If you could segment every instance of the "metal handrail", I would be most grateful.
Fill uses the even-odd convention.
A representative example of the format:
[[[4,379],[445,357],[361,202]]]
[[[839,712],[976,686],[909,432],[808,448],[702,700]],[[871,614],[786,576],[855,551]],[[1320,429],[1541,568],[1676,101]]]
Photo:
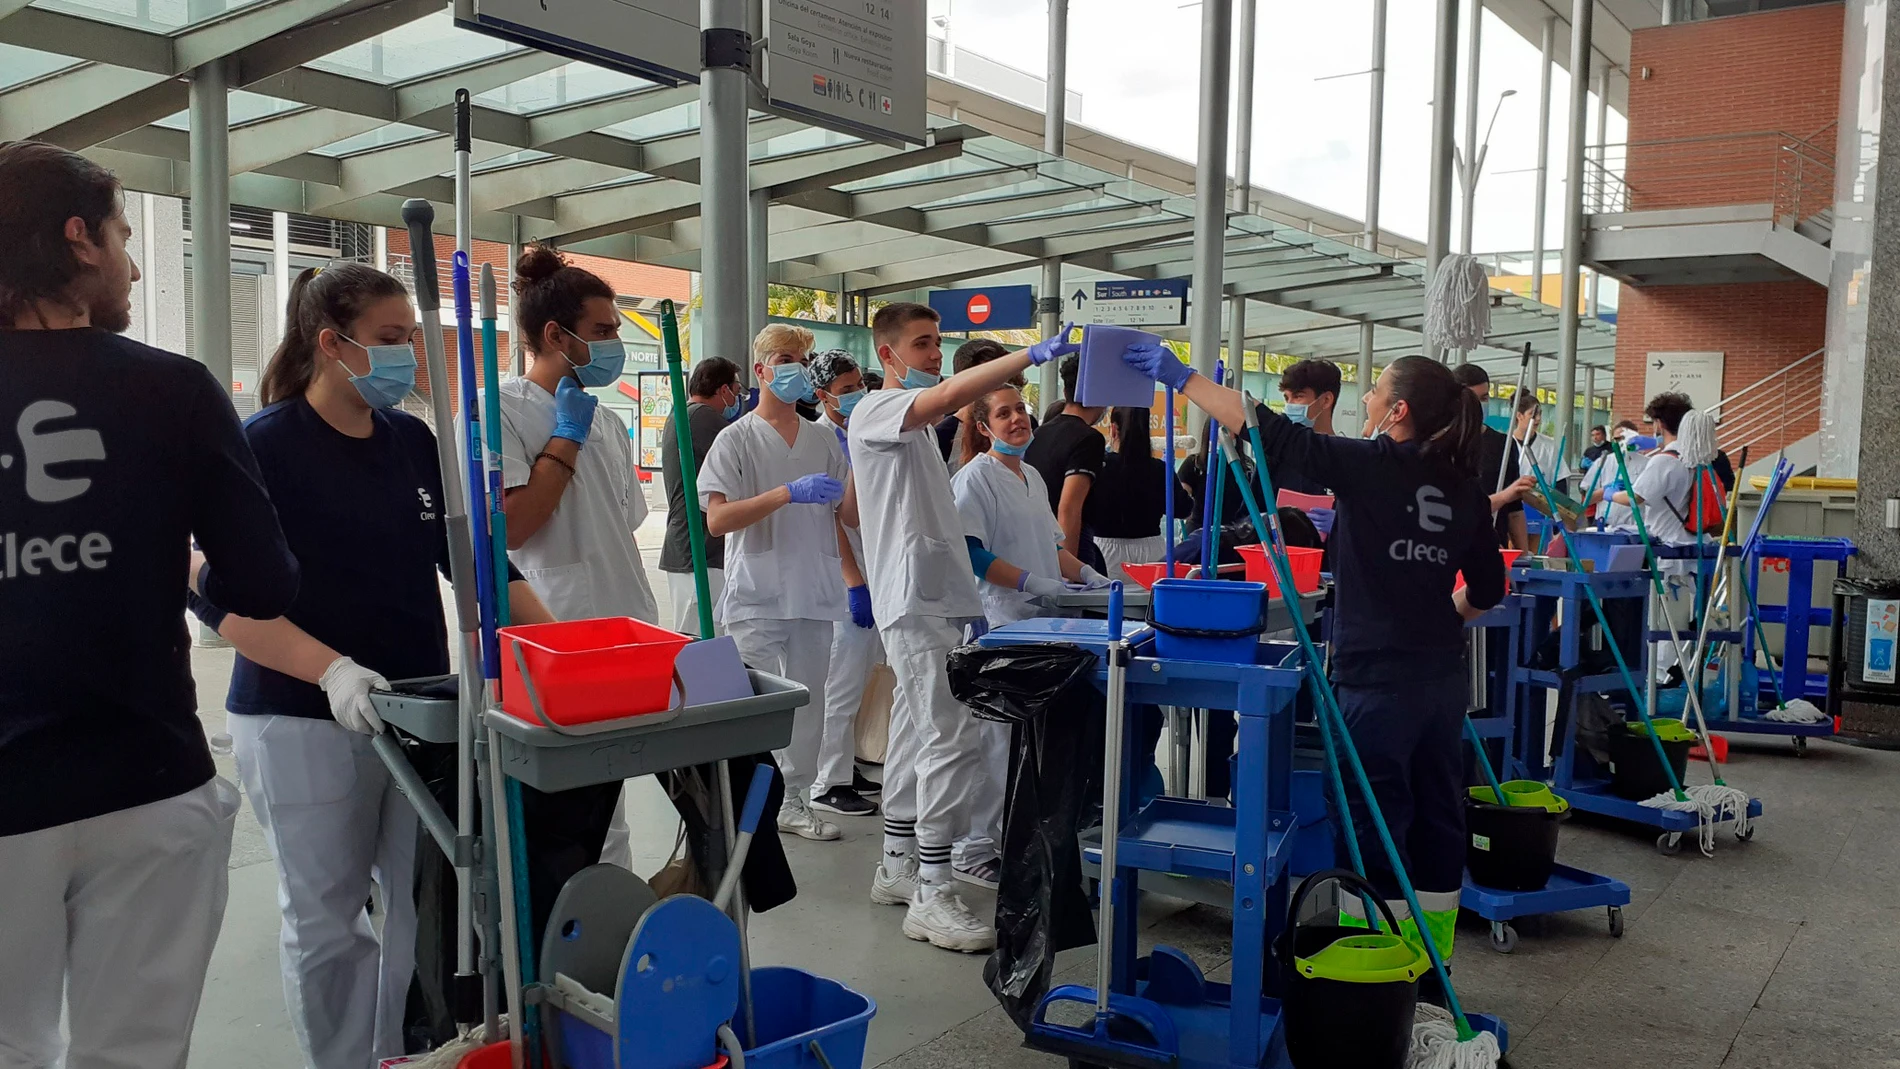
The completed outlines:
[[[1585,198],[1588,212],[1599,214],[1769,200],[1774,210],[1774,226],[1793,226],[1828,211],[1833,205],[1834,153],[1801,136],[1781,131],[1757,131],[1632,142],[1607,146],[1586,158]],[[1729,189],[1729,196],[1712,199],[1709,187]],[[1631,163],[1635,163],[1639,183],[1630,182]]]
[[[1797,383],[1792,380],[1793,373],[1821,356],[1826,350],[1821,348],[1781,368],[1711,406],[1707,411],[1718,417],[1717,443],[1732,454],[1746,447],[1765,455],[1771,443],[1778,452],[1788,446],[1798,424],[1812,420],[1817,428],[1824,390],[1819,377]]]
[[[1827,350],[1823,347],[1812,352],[1722,399],[1708,407],[1707,411],[1712,416],[1719,416],[1723,410],[1737,400],[1753,392],[1778,379],[1786,377],[1790,372],[1815,359],[1823,356]]]

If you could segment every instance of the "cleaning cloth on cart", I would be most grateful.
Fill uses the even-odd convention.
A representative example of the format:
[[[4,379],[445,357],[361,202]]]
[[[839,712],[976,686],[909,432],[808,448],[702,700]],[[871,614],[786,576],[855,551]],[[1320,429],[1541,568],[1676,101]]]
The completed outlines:
[[[1026,1029],[1039,1001],[1048,989],[1056,953],[1094,942],[1095,932],[1090,903],[1084,893],[1078,833],[1100,791],[1103,750],[1103,698],[1092,682],[1097,656],[1077,646],[1054,643],[987,648],[966,645],[951,651],[947,667],[952,694],[981,717],[1011,724],[1011,744],[996,913],[997,945],[983,968],[985,982],[1018,1025]]]

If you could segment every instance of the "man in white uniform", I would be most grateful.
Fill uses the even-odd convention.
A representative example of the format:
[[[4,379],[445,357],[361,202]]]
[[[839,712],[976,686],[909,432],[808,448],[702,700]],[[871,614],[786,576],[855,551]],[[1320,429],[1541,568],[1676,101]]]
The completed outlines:
[[[881,786],[856,770],[855,723],[873,664],[882,664],[885,656],[871,607],[868,585],[847,588],[852,619],[834,622],[825,695],[825,708],[818,774],[813,790],[813,809],[845,815],[872,815],[878,807],[864,796],[881,793]],[[866,394],[863,373],[847,350],[833,349],[814,355],[808,369],[820,401],[821,417],[817,425],[833,434],[842,449],[846,447],[849,413]],[[856,527],[844,528],[853,559],[863,568],[864,554],[862,532]]]
[[[599,276],[570,264],[550,249],[533,247],[515,269],[513,323],[532,359],[526,375],[500,383],[501,458],[510,560],[557,620],[627,617],[658,624],[657,606],[634,535],[649,512],[636,472],[636,459],[626,427],[611,409],[601,407],[589,389],[610,387],[619,380],[625,357],[613,291]],[[608,827],[601,861],[631,867],[631,850],[622,799]]]
[[[1635,501],[1627,490],[1614,493],[1611,499],[1619,505],[1639,507],[1644,525],[1654,546],[1687,545],[1695,540],[1684,522],[1693,509],[1694,478],[1691,469],[1683,463],[1677,434],[1683,417],[1693,406],[1685,394],[1669,392],[1654,396],[1644,410],[1646,418],[1655,422],[1662,444],[1659,450],[1649,456],[1641,471],[1631,473]],[[1676,628],[1691,629],[1693,608],[1693,562],[1688,560],[1658,561],[1658,572],[1663,575]],[[1674,679],[1670,671],[1678,666],[1676,644],[1665,639],[1654,646],[1654,670],[1666,683]],[[1651,619],[1651,629],[1667,630],[1670,625],[1661,619]],[[1688,637],[1681,644],[1686,648],[1694,639]]]
[[[814,840],[837,840],[840,829],[812,813],[808,794],[817,774],[833,623],[848,619],[846,587],[864,585],[837,516],[849,470],[834,434],[800,417],[794,405],[815,398],[807,367],[813,334],[803,327],[771,323],[753,341],[754,370],[761,389],[759,406],[733,423],[714,440],[697,487],[711,535],[726,536],[726,585],[716,604],[716,617],[735,641],[747,666],[789,677],[809,689],[810,701],[795,712],[791,742],[776,754],[786,784],[778,829]]]
[[[927,306],[897,302],[878,311],[871,326],[887,384],[855,406],[848,425],[853,485],[845,506],[848,523],[854,498],[861,518],[873,606],[902,699],[893,710],[891,749],[886,761],[884,854],[871,889],[872,902],[907,906],[904,935],[951,950],[984,951],[994,946],[995,928],[971,914],[952,884],[951,850],[961,826],[967,826],[966,795],[982,779],[975,717],[949,693],[947,655],[962,639],[962,623],[983,613],[961,521],[932,428],[938,420],[997,388],[1025,369],[1079,348],[1066,343],[1067,329],[1021,353],[998,359],[943,380],[939,316]]]

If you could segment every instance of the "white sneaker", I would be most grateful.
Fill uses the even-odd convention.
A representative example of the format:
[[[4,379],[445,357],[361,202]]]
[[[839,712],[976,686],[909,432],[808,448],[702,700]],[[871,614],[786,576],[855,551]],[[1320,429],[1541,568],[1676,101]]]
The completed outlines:
[[[996,936],[993,926],[982,921],[968,909],[954,888],[947,885],[926,885],[921,886],[910,906],[903,924],[903,934],[912,940],[925,941],[942,948],[962,952],[984,952],[995,948]]]
[[[777,818],[778,831],[792,833],[807,839],[817,841],[833,841],[841,838],[841,831],[837,826],[818,817],[811,809],[808,801],[802,796],[786,797]]]
[[[900,871],[895,875],[890,874],[882,860],[877,864],[870,896],[873,904],[909,906],[916,896],[919,886],[919,861],[913,856],[906,859]]]

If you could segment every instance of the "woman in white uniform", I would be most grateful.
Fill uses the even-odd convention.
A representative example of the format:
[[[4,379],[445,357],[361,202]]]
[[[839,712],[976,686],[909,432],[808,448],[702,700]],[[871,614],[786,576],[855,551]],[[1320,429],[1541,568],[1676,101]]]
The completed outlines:
[[[825,692],[834,622],[851,620],[853,607],[870,616],[869,593],[838,519],[849,467],[834,433],[800,417],[795,404],[816,398],[807,367],[813,336],[809,329],[774,323],[760,332],[753,345],[755,375],[763,386],[758,407],[738,419],[715,438],[697,485],[710,535],[726,537],[726,582],[715,611],[748,666],[788,677],[808,688],[811,700],[795,712],[792,740],[776,754],[786,786],[777,824],[781,831],[820,841],[840,839],[840,830],[811,811],[809,792],[817,777],[826,701]]]
[[[1059,612],[1039,606],[1037,598],[1069,591],[1068,579],[1092,590],[1110,582],[1063,547],[1063,532],[1050,507],[1046,484],[1036,469],[1021,460],[1033,435],[1027,407],[1015,387],[1003,387],[974,401],[963,441],[964,464],[952,479],[953,495],[970,544],[973,564],[981,563],[979,589],[987,625],[993,627]],[[956,879],[994,889],[997,881],[1009,733],[1003,724],[981,721],[982,783],[971,804],[968,835],[953,846],[952,869]]]

